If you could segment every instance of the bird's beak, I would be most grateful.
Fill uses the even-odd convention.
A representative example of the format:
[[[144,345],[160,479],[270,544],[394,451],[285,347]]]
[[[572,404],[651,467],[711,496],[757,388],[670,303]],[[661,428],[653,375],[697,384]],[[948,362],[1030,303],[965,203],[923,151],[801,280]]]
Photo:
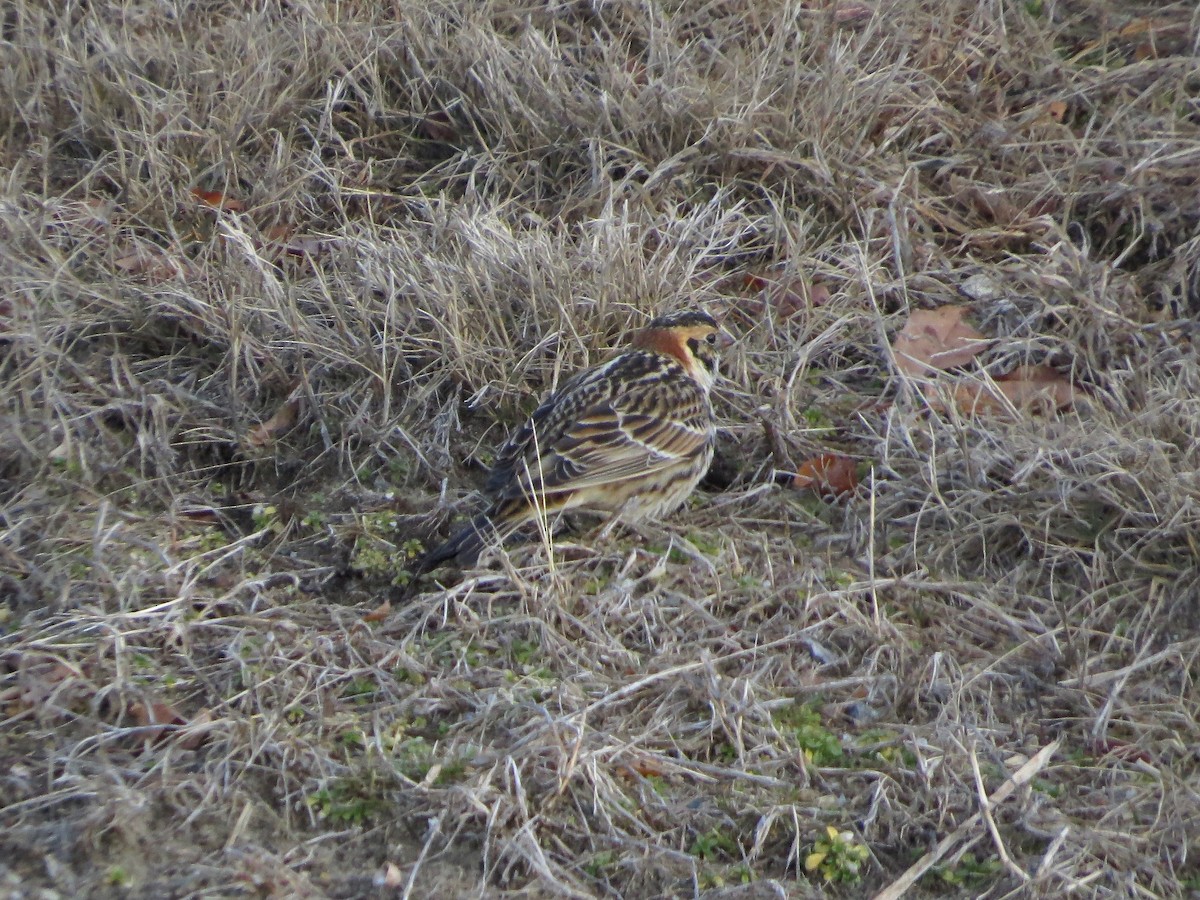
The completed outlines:
[[[726,349],[734,343],[734,338],[728,332],[721,328],[717,333],[716,340],[716,346],[722,350]]]

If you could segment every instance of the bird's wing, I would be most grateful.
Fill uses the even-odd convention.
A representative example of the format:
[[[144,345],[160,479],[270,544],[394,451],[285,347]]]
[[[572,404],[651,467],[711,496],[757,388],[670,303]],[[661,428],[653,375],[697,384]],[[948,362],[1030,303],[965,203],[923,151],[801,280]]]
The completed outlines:
[[[536,419],[528,425],[521,456],[508,467],[505,487],[497,492],[502,499],[588,488],[651,474],[703,453],[712,436],[711,411],[702,388],[685,378],[646,378],[622,386],[623,390],[596,399],[562,421],[548,422],[559,427],[539,428]]]
[[[544,400],[525,423],[511,435],[499,451],[484,487],[484,493],[496,499],[516,497],[522,493],[517,484],[519,473],[524,471],[527,461],[552,447],[588,407],[608,401],[611,397],[613,385],[611,379],[603,377],[605,367],[581,371],[570,379],[555,393]]]

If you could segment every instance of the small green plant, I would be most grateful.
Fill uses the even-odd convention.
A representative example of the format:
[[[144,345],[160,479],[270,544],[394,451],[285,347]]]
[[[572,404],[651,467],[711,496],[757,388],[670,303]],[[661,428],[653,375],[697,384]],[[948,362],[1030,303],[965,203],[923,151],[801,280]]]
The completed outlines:
[[[713,827],[708,832],[696,836],[688,852],[699,859],[710,860],[719,853],[732,854],[738,849],[736,843],[731,836]]]
[[[413,574],[406,568],[412,557],[403,547],[398,549],[383,541],[365,534],[356,542],[351,561],[352,567],[370,577],[385,579],[398,586],[406,586],[411,580]],[[404,545],[415,543],[420,547],[420,542],[408,542]]]
[[[1045,794],[1052,798],[1059,798],[1063,790],[1063,786],[1041,778],[1035,778],[1031,783],[1032,790]]]
[[[966,853],[952,866],[936,867],[932,870],[944,883],[957,887],[968,887],[977,886],[990,881],[1004,869],[1000,859],[993,857],[981,857],[972,853]]]
[[[706,556],[713,557],[719,556],[723,548],[721,543],[715,535],[707,535],[695,532],[688,535],[689,542],[699,551]]]
[[[308,804],[321,817],[333,823],[351,826],[367,823],[383,809],[383,800],[379,798],[379,788],[377,780],[373,773],[361,773],[337,780],[308,795]]]
[[[735,866],[712,870],[707,869],[700,873],[700,882],[703,889],[708,890],[720,889],[733,885],[744,885],[753,883],[756,879],[754,872],[750,867],[744,864]]]
[[[432,754],[432,749],[427,741],[419,736],[397,743],[393,748],[396,769],[406,777],[414,781],[422,781],[433,765]]]
[[[895,742],[895,736],[886,729],[877,728],[864,731],[854,741],[864,764],[881,763],[909,767],[916,766],[916,755],[903,746]]]
[[[421,673],[401,666],[393,670],[392,675],[398,684],[405,684],[420,685],[424,684],[426,679]]]
[[[272,530],[278,530],[281,524],[277,509],[274,505],[266,504],[256,504],[252,511],[252,519],[254,527],[257,531]]]
[[[121,865],[113,865],[106,870],[104,878],[106,884],[115,887],[127,887],[132,880],[130,875]]]
[[[378,692],[378,687],[372,679],[365,677],[357,677],[348,683],[343,691],[343,697],[360,704],[367,702]]]
[[[350,780],[336,782],[311,794],[307,799],[308,805],[322,817],[334,823],[348,825],[363,825],[381,810],[382,804],[380,800]]]
[[[734,867],[730,870],[730,879],[739,884],[750,884],[756,880],[756,876],[753,870],[747,864],[741,864]]]
[[[809,872],[819,872],[827,882],[856,883],[861,877],[861,869],[869,854],[867,847],[858,843],[855,835],[849,831],[838,831],[834,826],[827,826],[825,837],[818,839],[814,844],[812,852],[805,858],[805,869]]]
[[[461,756],[453,758],[442,765],[435,780],[435,784],[440,786],[462,781],[467,772],[467,759]]]
[[[782,730],[789,732],[794,737],[808,762],[818,766],[830,765],[842,758],[843,750],[837,737],[828,731],[822,724],[820,713],[814,706],[797,704],[777,712],[775,717],[777,726]]]
[[[811,428],[817,428],[828,429],[832,427],[831,423],[827,415],[822,409],[815,407],[808,407],[803,411],[802,416]]]
[[[513,662],[522,667],[527,667],[535,661],[540,653],[541,647],[537,642],[518,639],[512,642],[511,647],[511,653]]]
[[[606,872],[613,869],[617,861],[617,856],[615,852],[611,851],[600,851],[593,855],[590,860],[583,865],[583,869],[591,878],[598,879],[605,877]]]
[[[215,526],[206,528],[200,534],[196,542],[196,550],[198,554],[205,554],[228,546],[231,538],[223,531]]]

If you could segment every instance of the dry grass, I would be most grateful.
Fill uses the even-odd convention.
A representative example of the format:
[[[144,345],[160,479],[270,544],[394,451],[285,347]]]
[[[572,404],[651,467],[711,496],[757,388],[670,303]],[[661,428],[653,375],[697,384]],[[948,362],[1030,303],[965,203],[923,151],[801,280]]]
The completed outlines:
[[[1192,337],[1200,309],[1198,24],[1192,4],[895,0],[827,4],[756,0],[703,3],[323,2],[46,4],[14,0],[0,22],[0,206],[0,880],[9,896],[810,896],[865,896],[896,882],[920,856],[949,838],[914,892],[963,896],[1181,896],[1200,888],[1200,475],[1200,372]],[[730,483],[659,526],[598,541],[594,530],[520,547],[374,616],[415,548],[462,512],[491,447],[562,373],[599,357],[646,314],[695,304],[723,313],[739,339],[718,398]],[[910,309],[963,302],[997,346],[980,360],[991,371],[1047,361],[1087,390],[1087,400],[1054,417],[968,418],[931,408],[894,373],[886,347]],[[772,485],[771,469],[827,451],[851,454],[868,474],[857,497],[836,505]],[[804,864],[831,826],[867,854],[860,884],[830,884]],[[989,806],[1007,777],[1057,740],[1028,783]]]

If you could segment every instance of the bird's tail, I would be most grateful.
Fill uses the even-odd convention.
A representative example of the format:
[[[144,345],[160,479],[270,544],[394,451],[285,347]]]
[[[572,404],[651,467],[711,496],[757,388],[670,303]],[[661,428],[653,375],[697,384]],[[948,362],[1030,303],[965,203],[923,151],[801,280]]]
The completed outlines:
[[[426,573],[444,563],[452,561],[462,565],[468,565],[474,561],[483,549],[497,534],[496,529],[489,515],[480,513],[466,525],[445,542],[426,552],[416,565],[416,571],[418,575]]]

